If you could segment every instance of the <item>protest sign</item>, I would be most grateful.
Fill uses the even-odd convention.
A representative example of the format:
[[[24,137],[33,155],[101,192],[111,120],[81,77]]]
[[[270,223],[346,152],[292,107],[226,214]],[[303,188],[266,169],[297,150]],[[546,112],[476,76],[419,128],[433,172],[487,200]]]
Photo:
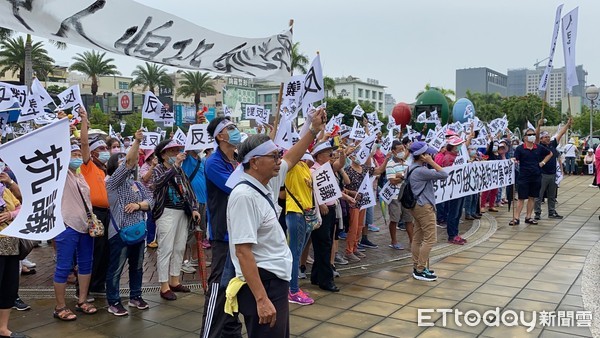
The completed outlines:
[[[55,110],[58,111],[67,109],[72,108],[72,112],[77,112],[81,106],[83,108],[83,102],[81,98],[80,92],[79,85],[73,85],[57,95],[61,103]]]
[[[364,113],[364,111],[361,106],[357,104],[353,110],[352,113],[352,115],[358,117],[362,117]]]
[[[161,138],[161,134],[157,132],[143,132],[143,136],[144,136],[142,141],[140,144],[140,149],[145,150],[155,149],[155,148],[158,144],[159,143]]]
[[[142,118],[145,118],[155,120],[160,113],[164,106],[155,95],[155,94],[150,91],[145,91],[142,109]]]
[[[180,145],[185,146],[186,144],[186,140],[187,138],[184,132],[183,132],[179,127],[173,137],[173,140],[179,144]],[[158,130],[156,131],[160,133],[160,130]]]
[[[381,190],[379,194],[380,199],[384,201],[386,204],[390,204],[393,199],[397,198],[397,194],[398,195],[400,190],[399,185],[391,184],[388,180]]]
[[[334,174],[330,163],[327,162],[311,173],[313,185],[317,202],[317,205],[322,205],[336,200],[342,197],[342,194],[337,181]]]
[[[358,192],[360,195],[360,200],[358,204],[360,205],[360,210],[365,209],[376,204],[376,200],[374,191],[373,186],[373,182],[375,177],[371,178],[369,174],[365,172],[365,176],[359,188]]]
[[[366,134],[367,133],[355,117],[354,122],[349,137],[351,139],[357,140],[361,140],[365,138]]]
[[[377,136],[374,133],[363,139],[364,140],[360,143],[356,157],[359,161],[361,165],[364,165],[371,153]]]
[[[190,126],[186,139],[185,146],[185,150],[199,150],[210,149],[214,148],[215,144],[214,138],[209,134],[207,130],[208,124],[195,124]]]

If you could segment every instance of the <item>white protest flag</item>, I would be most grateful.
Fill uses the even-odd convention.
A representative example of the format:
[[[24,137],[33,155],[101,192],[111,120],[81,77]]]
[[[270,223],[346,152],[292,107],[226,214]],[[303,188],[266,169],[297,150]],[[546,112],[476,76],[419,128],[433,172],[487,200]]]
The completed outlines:
[[[527,128],[530,129],[536,130],[535,126],[528,121],[530,120],[527,120]]]
[[[363,140],[360,144],[356,156],[362,166],[365,163],[369,157],[373,149],[377,135],[374,132],[367,137],[363,139]]]
[[[32,120],[41,115],[44,114],[44,109],[42,104],[38,101],[38,97],[34,95],[29,95],[26,99],[25,105],[22,108],[17,121],[18,123],[27,121]]]
[[[558,187],[564,176],[563,175],[562,168],[560,162],[561,161],[556,161],[556,174],[555,183],[556,183]]]
[[[186,140],[185,146],[185,150],[198,150],[211,149],[215,147],[215,142],[213,137],[209,134],[207,130],[208,124],[195,124],[190,126]]]
[[[285,81],[291,70],[291,59],[292,35],[291,28],[277,34],[262,38],[248,38],[225,35],[202,27],[169,13],[129,0],[84,2],[68,0],[47,0],[42,2],[34,1],[0,2],[0,13],[16,13],[12,15],[1,15],[0,26],[24,33],[34,32],[37,36],[97,50],[103,50],[122,55],[126,55],[149,62],[158,63],[193,70],[199,70],[244,77],[268,78],[278,82]]]
[[[155,94],[150,91],[145,91],[142,109],[142,118],[152,119],[153,120],[157,119],[157,118],[164,106],[155,95]]]
[[[313,189],[315,193],[317,205],[322,205],[326,203],[334,201],[342,197],[342,194],[334,174],[330,163],[327,162],[311,173],[313,185]]]
[[[71,147],[69,137],[69,123],[66,118],[56,123],[40,128],[10,142],[0,145],[0,152],[3,160],[11,169],[21,184],[20,189],[22,196],[22,202],[20,211],[10,225],[0,232],[1,235],[36,240],[49,240],[55,237],[65,229],[61,210],[63,193],[67,176],[71,152]]]
[[[324,99],[325,95],[323,77],[321,64],[320,60],[320,56],[321,55],[317,54],[312,63],[307,73],[304,78],[304,81],[300,98],[301,106],[305,118],[307,116],[309,104],[312,104],[316,102]]]
[[[362,117],[365,112],[359,104],[357,104],[353,110],[352,113],[352,115],[358,117]]]
[[[265,109],[263,106],[255,105],[246,105],[245,116],[246,119],[250,119],[255,120],[257,124],[268,124],[269,117],[270,111]]]
[[[186,138],[187,140],[185,133],[179,128],[178,128],[174,135],[172,139],[180,145],[185,146],[186,144]],[[160,130],[158,130],[156,131],[160,133]]]
[[[373,186],[373,181],[376,177],[371,178],[368,173],[365,173],[365,176],[359,188],[358,192],[360,195],[360,210],[365,209],[376,204],[376,200],[374,191]]]
[[[396,198],[399,193],[399,185],[390,184],[388,180],[385,185],[382,188],[379,194],[380,199],[384,201],[387,204],[391,204],[392,200]]]
[[[325,129],[326,132],[332,132],[336,124],[336,120],[334,117],[327,122]]]
[[[553,62],[555,50],[557,42],[558,34],[560,26],[560,21],[561,12],[563,7],[563,3],[557,7],[556,12],[552,37],[549,55],[547,64],[543,74],[541,78],[540,77],[540,82],[538,88],[539,91],[546,91],[546,89],[550,74],[553,68]]]
[[[159,143],[161,138],[161,134],[157,132],[149,132],[145,131],[147,132],[143,132],[143,139],[140,145],[140,149],[144,150],[155,149],[155,148],[158,144]]]
[[[415,122],[421,123],[425,123],[427,119],[425,110],[424,112],[420,113],[417,117],[417,121]]]
[[[356,118],[355,117],[352,129],[349,136],[350,139],[359,140],[361,140],[365,138],[366,132],[362,126],[360,124]]]
[[[435,133],[431,140],[431,141],[427,143],[433,148],[434,148],[438,151],[444,146],[446,145],[446,141],[445,136],[446,132],[446,128],[444,127],[435,132]]]
[[[383,155],[387,155],[388,153],[391,149],[393,141],[394,141],[393,132],[394,131],[390,130],[389,129],[388,134],[385,138],[382,139],[380,149],[383,154]]]
[[[306,74],[289,77],[284,84],[280,110],[280,114],[284,119],[292,120],[296,118],[300,107],[298,103],[300,102],[303,93],[304,83],[306,76]]]
[[[110,125],[109,123],[109,136],[112,138],[118,138],[118,136],[114,130],[111,123]]]
[[[37,96],[38,98],[38,102],[39,102],[44,106],[46,106],[51,103],[54,104],[54,102],[51,97],[46,90],[39,80],[35,77],[31,85],[31,92],[32,94]]]
[[[453,165],[458,165],[467,164],[470,158],[469,153],[467,147],[465,143],[463,143],[459,148],[459,153],[455,159]]]
[[[0,110],[4,111],[9,109],[18,104],[21,108],[25,103],[27,90],[27,86],[16,86],[8,83],[0,82]]]
[[[439,117],[438,114],[437,109],[433,109],[435,110],[430,113],[430,115],[429,120],[432,121],[439,121]]]
[[[566,76],[566,86],[569,93],[571,92],[573,87],[579,85],[576,70],[576,41],[577,35],[578,13],[578,6],[562,18],[562,31],[563,49],[565,62]]]
[[[175,126],[174,125],[174,120],[170,120],[172,121],[163,121],[163,126],[166,128]]]
[[[388,130],[399,129],[400,127],[401,126],[397,126],[394,118],[390,115],[389,117],[388,115],[388,121],[387,128]]]
[[[292,133],[293,135],[292,128],[292,122],[281,118],[274,141],[276,145],[284,149],[289,149],[293,146]]]
[[[224,117],[231,117],[232,113],[231,109],[227,106],[228,105],[223,104],[223,109]]]
[[[429,144],[433,139],[435,136],[436,131],[432,129],[429,129],[425,139],[425,142]]]
[[[79,107],[83,107],[83,102],[81,98],[79,85],[73,85],[57,95],[61,103],[55,110],[56,111],[72,108],[72,112],[78,112]]]
[[[368,122],[373,124],[375,125],[378,120],[377,116],[377,112],[371,112],[373,113],[368,113],[366,114]]]

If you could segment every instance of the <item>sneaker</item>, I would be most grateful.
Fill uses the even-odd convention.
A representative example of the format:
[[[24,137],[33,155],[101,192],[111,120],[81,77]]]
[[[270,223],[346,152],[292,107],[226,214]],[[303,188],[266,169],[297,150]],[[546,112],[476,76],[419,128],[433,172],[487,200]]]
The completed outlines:
[[[189,265],[193,267],[198,267],[198,259],[190,259],[189,261]]]
[[[404,247],[399,243],[395,243],[397,244],[391,244],[387,246],[389,247],[396,250],[404,250]]]
[[[406,231],[406,225],[404,223],[400,223],[397,227],[397,229],[402,231]]]
[[[359,251],[355,251],[354,254],[356,256],[359,258],[366,258],[366,255],[363,253]]]
[[[443,229],[446,229],[447,228],[447,224],[445,223],[440,223],[436,224],[436,227]]]
[[[435,275],[434,272],[434,270],[429,270],[426,266],[424,269],[425,272],[431,274],[431,275]]]
[[[360,244],[365,247],[368,248],[373,249],[378,248],[378,245],[377,245],[373,243],[369,240],[366,238],[362,239],[361,238]]]
[[[471,216],[475,219],[481,219],[482,217],[482,216],[478,214],[475,214]]]
[[[295,304],[302,305],[310,305],[314,303],[314,300],[300,290],[299,291],[295,293],[291,293],[291,290],[288,294],[288,301]]]
[[[21,264],[26,267],[31,269],[36,267],[36,263],[34,263],[30,261],[26,258],[21,261]]]
[[[418,272],[415,270],[414,269],[412,276],[413,274],[413,278],[418,280],[425,281],[433,281],[437,280],[437,276],[434,275],[430,273],[426,270],[421,271],[423,272]]]
[[[341,239],[345,240],[347,237],[347,233],[342,231],[342,232],[339,233],[338,238]]]
[[[366,227],[368,227],[368,231],[375,232],[379,232],[380,230],[380,228],[371,224],[370,224]]]
[[[116,316],[127,316],[128,314],[128,312],[123,306],[120,302],[118,302],[114,304],[109,306],[107,310],[108,310],[108,312]]]
[[[305,279],[307,278],[306,271],[306,267],[305,265],[301,265],[299,271],[298,278],[301,279]]]
[[[590,184],[587,186],[592,187],[597,187],[597,186],[593,184]]]
[[[459,245],[463,245],[467,242],[459,236],[455,236],[451,241],[449,238],[448,243],[453,244]]]
[[[348,254],[345,254],[344,257],[349,263],[356,263],[361,261],[361,259],[354,254],[352,253]]]
[[[340,277],[340,275],[335,266],[333,265],[331,266],[333,273],[333,277],[335,278]]]
[[[340,265],[347,265],[349,262],[338,252],[335,253],[334,263]]]
[[[361,252],[365,252],[366,251],[366,247],[360,243],[358,243],[357,248],[357,250]]]
[[[552,213],[554,214],[550,214],[548,217],[548,218],[555,219],[563,219],[563,216],[560,215],[556,213]]]
[[[474,217],[470,215],[466,215],[465,218],[465,220],[474,220],[475,218]]]
[[[12,308],[17,310],[20,311],[25,311],[30,309],[31,307],[27,304],[24,302],[23,302],[21,298],[17,298]]]
[[[181,272],[188,273],[188,274],[192,274],[196,272],[196,269],[189,264],[189,261],[185,261],[182,265],[181,270]]]
[[[138,298],[133,298],[129,300],[128,305],[130,307],[134,307],[140,310],[144,310],[149,308],[149,305],[141,298],[143,297],[136,297]]]
[[[539,214],[535,214],[534,219],[536,220],[540,220],[541,219],[541,215]]]

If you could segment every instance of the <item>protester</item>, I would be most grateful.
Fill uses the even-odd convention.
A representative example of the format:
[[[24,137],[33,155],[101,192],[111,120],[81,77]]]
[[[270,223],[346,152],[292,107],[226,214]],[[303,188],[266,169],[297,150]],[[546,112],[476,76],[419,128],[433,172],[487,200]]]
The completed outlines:
[[[145,159],[143,164],[140,168],[139,173],[139,177],[140,181],[148,191],[153,192],[154,179],[153,178],[154,169],[158,164],[158,160],[154,153],[153,149],[145,150]],[[156,239],[156,224],[154,218],[152,214],[152,208],[147,210],[146,214],[147,236],[146,241],[148,248],[157,248],[158,246]]]
[[[479,193],[475,193],[465,197],[464,207],[465,213],[465,219],[470,220],[481,219],[481,215],[479,212],[480,209],[478,208],[479,202],[481,198]],[[469,164],[480,160],[479,158],[479,154],[477,150],[477,146],[470,145],[468,148],[469,156]]]
[[[106,144],[107,148],[111,155],[113,154],[117,154],[122,152],[122,149],[120,141],[116,138],[112,138],[112,137],[107,139]]]
[[[532,216],[535,202],[535,198],[539,198],[541,182],[541,169],[553,156],[552,152],[546,148],[535,144],[536,134],[534,129],[528,128],[525,132],[524,143],[515,150],[514,158],[519,164],[519,175],[517,180],[518,188],[518,202],[515,209],[516,215],[509,223],[509,225],[520,225],[520,215],[522,211],[525,200],[527,200],[527,205],[525,222],[529,224],[539,224]]]
[[[398,241],[396,235],[398,222],[403,222],[406,228],[407,234],[409,238],[409,242],[412,242],[413,232],[413,219],[408,209],[402,207],[397,195],[395,195],[388,206],[390,221],[388,225],[391,243],[389,247],[396,250],[403,250],[404,248]],[[388,182],[393,185],[399,190],[401,184],[405,177],[405,172],[408,167],[405,162],[406,150],[400,141],[394,139],[390,151],[392,155],[386,167],[386,174]]]
[[[183,151],[183,147],[173,140],[164,140],[157,145],[155,152],[159,163],[154,170],[154,196],[155,204],[153,208],[153,215],[156,222],[158,247],[157,254],[157,268],[161,298],[168,300],[178,299],[174,292],[190,292],[189,288],[181,284],[180,275],[186,243],[188,236],[188,225],[191,219],[199,221],[198,203],[185,173],[181,170],[181,165],[186,156]]]
[[[78,318],[65,304],[66,282],[73,265],[73,258],[76,257],[78,270],[79,289],[78,302],[75,309],[85,314],[95,314],[97,310],[94,305],[87,302],[88,289],[90,284],[91,276],[94,244],[93,239],[88,232],[88,215],[92,208],[90,196],[90,188],[82,175],[77,173],[83,162],[83,155],[79,146],[71,145],[71,156],[62,201],[62,215],[66,229],[59,234],[54,240],[56,248],[56,264],[54,278],[54,287],[56,302],[53,316],[63,321],[71,321]],[[87,127],[87,117],[82,115],[82,130]]]
[[[575,144],[575,140],[572,138],[570,138],[567,145],[565,146],[563,150],[565,158],[565,175],[569,175],[576,174],[576,158],[579,152]]]
[[[119,287],[122,270],[126,261],[129,267],[129,285],[130,293],[128,306],[143,310],[148,309],[149,305],[142,299],[142,282],[146,224],[145,217],[146,211],[151,209],[153,205],[152,193],[141,184],[133,180],[133,176],[137,167],[139,145],[144,136],[141,129],[134,134],[134,141],[127,154],[122,153],[112,154],[107,163],[107,172],[109,176],[106,183],[111,212],[111,223],[107,230],[109,235],[110,260],[107,275],[107,294],[108,312],[117,316],[124,316],[129,314],[120,301]],[[138,242],[134,244],[126,243],[119,232],[126,230],[129,226],[143,229]]]
[[[481,203],[480,205],[481,213],[485,213],[485,205],[488,204],[488,212],[497,212],[500,210],[496,209],[496,199],[498,192],[498,188],[494,188],[481,193]],[[500,160],[501,156],[499,154],[499,144],[494,140],[490,134],[489,139],[489,143],[486,151],[487,161],[493,161]]]
[[[413,163],[409,168],[406,176],[410,183],[411,188],[416,200],[415,208],[411,209],[411,213],[414,219],[414,232],[411,248],[413,263],[413,278],[425,281],[434,281],[438,278],[434,273],[428,269],[429,255],[432,247],[437,241],[435,202],[435,195],[433,185],[434,181],[447,178],[448,174],[430,157],[435,154],[435,149],[431,148],[424,142],[419,142],[412,143],[410,150],[413,157]],[[432,169],[428,169],[426,165],[429,165]]]
[[[448,243],[459,245],[463,245],[468,241],[460,236],[459,235],[459,224],[464,204],[464,197],[457,197],[446,202],[447,212],[447,226],[446,228],[448,236]],[[460,147],[465,141],[458,136],[454,135],[447,139],[446,151],[441,162],[441,167],[448,167],[453,166],[459,154]],[[470,140],[469,138],[466,145],[468,148]]]

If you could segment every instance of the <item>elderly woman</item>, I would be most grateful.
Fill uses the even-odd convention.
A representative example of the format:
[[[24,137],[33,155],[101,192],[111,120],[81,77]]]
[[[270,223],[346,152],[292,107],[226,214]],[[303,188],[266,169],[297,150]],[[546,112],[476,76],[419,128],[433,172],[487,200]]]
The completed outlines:
[[[145,237],[146,231],[146,211],[152,208],[153,202],[152,194],[141,184],[133,180],[133,176],[137,167],[139,145],[143,137],[142,131],[138,130],[135,134],[133,143],[126,156],[122,153],[112,155],[107,164],[107,172],[110,176],[106,183],[111,212],[111,223],[108,228],[109,236],[110,259],[107,274],[107,290],[108,312],[117,316],[124,316],[128,313],[121,303],[119,293],[119,284],[122,271],[126,260],[129,267],[129,280],[130,294],[128,306],[142,310],[150,308],[141,296]],[[135,236],[127,236],[128,233]]]
[[[152,191],[153,181],[154,183],[153,176],[154,169],[158,164],[158,159],[154,154],[154,150],[144,150],[144,162],[140,168],[138,175],[139,176],[139,180],[151,193]],[[147,229],[147,234],[146,243],[149,248],[157,248],[156,235],[156,225],[152,213],[151,208],[147,212],[147,217],[146,221]]]
[[[12,237],[0,236],[0,337],[25,337],[25,335],[15,332],[11,332],[8,328],[8,323],[11,309],[14,305],[18,297],[19,277],[19,239]],[[17,215],[21,207],[19,199],[15,196],[20,196],[20,192],[16,183],[10,179],[6,173],[1,173],[0,178],[0,231],[9,226],[12,221]]]
[[[154,149],[159,163],[154,170],[154,198],[156,203],[153,209],[153,213],[156,224],[158,249],[157,254],[157,268],[160,285],[160,296],[167,300],[176,300],[177,297],[174,292],[190,292],[189,288],[180,283],[180,274],[188,233],[188,225],[192,216],[195,221],[200,220],[199,207],[195,195],[188,179],[181,167],[186,155],[183,151],[183,147],[173,140],[164,140]]]
[[[94,305],[87,303],[87,298],[91,275],[93,256],[93,239],[88,232],[88,216],[92,209],[89,186],[83,176],[77,172],[83,162],[82,153],[78,145],[71,145],[71,156],[62,201],[62,214],[66,229],[55,238],[56,254],[56,265],[54,277],[54,286],[56,302],[56,306],[53,314],[55,318],[65,321],[74,321],[77,317],[66,305],[65,300],[66,282],[73,264],[73,258],[76,254],[78,268],[79,290],[79,296],[76,310],[87,314],[95,314],[97,310]]]

